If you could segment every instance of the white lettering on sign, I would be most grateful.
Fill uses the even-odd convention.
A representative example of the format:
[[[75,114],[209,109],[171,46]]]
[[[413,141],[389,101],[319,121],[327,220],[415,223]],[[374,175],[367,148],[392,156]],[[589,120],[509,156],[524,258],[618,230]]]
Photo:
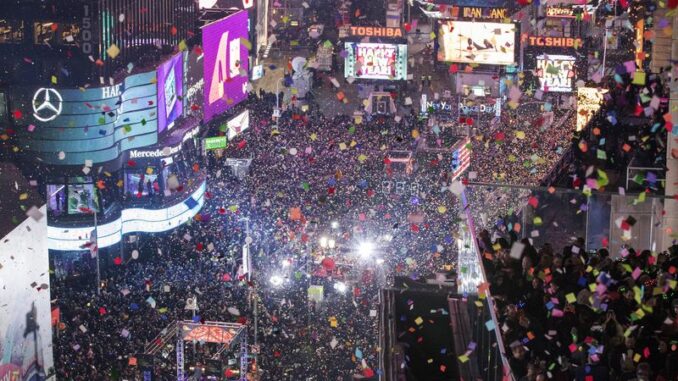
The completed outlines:
[[[130,151],[129,155],[130,159],[147,158],[153,158],[170,156],[177,153],[181,150],[181,144],[174,147],[170,147],[160,150],[162,149],[149,150],[145,151],[141,150],[134,150]]]
[[[102,91],[102,98],[104,99],[108,98],[112,98],[120,96],[122,84],[116,84],[118,85],[102,87],[101,89]]]
[[[541,84],[541,90],[547,92],[571,92],[573,87],[575,57],[571,56],[555,55],[542,55],[537,58],[537,75]]]
[[[358,46],[357,56],[358,62],[363,63],[360,68],[361,76],[369,75],[388,76],[395,75],[394,68],[395,70],[396,51],[395,47],[381,47],[377,48],[362,46]]]
[[[92,32],[92,26],[89,5],[85,4],[83,10],[83,15],[81,27],[81,49],[84,54],[92,54],[92,41],[93,37]]]
[[[466,115],[474,113],[495,113],[497,105],[496,104],[488,105],[483,104],[479,105],[466,105],[462,103],[458,103],[458,109],[460,113]]]

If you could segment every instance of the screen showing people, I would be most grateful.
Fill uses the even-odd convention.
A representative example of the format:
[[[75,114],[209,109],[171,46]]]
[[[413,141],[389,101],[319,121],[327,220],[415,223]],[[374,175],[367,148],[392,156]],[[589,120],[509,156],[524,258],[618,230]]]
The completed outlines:
[[[364,79],[405,80],[407,77],[407,44],[401,44],[360,43],[350,42],[346,42],[345,47],[347,54],[345,64],[345,76]]]
[[[575,57],[562,55],[542,55],[537,58],[537,64],[536,75],[540,82],[542,91],[547,92],[571,92],[573,88],[573,83],[575,75],[574,64],[575,66]]]
[[[444,62],[473,63],[499,65],[510,65],[515,63],[516,33],[516,28],[514,24],[481,22],[453,21],[440,22],[438,60]]]

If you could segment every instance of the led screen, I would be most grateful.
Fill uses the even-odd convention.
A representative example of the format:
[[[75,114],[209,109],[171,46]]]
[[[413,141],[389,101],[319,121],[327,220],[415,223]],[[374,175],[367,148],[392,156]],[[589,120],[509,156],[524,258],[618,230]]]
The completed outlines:
[[[499,65],[509,65],[515,63],[516,33],[516,28],[514,24],[493,23],[486,22],[452,21],[441,21],[438,41],[439,45],[438,60],[446,62],[471,63]]]
[[[401,44],[360,43],[350,42],[346,42],[345,46],[347,53],[345,61],[345,76],[366,79],[405,80],[407,77],[407,44]]]
[[[183,105],[182,101],[183,97],[183,65],[182,54],[179,53],[166,62],[159,66],[157,70],[158,116],[158,133],[172,127],[173,123],[183,112]]]
[[[231,108],[246,98],[248,77],[248,50],[245,42],[248,37],[247,25],[248,21],[247,11],[241,11],[202,27],[202,38],[204,55],[203,59],[204,65],[205,90],[204,97],[204,119],[206,123],[215,116]]]
[[[539,79],[541,86],[541,90],[547,92],[571,92],[573,87],[573,83],[575,75],[574,69],[575,57],[562,55],[542,55],[537,58],[537,64],[536,75]]]
[[[68,187],[68,198],[67,202],[68,208],[68,214],[88,214],[99,210],[99,203],[96,190],[93,184],[70,184]]]
[[[228,134],[228,140],[231,140],[247,129],[249,126],[249,111],[248,109],[231,120],[227,122]]]

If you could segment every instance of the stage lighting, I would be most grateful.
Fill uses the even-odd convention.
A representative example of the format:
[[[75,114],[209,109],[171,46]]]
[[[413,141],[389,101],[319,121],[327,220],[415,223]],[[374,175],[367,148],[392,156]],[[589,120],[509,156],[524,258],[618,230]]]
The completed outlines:
[[[285,268],[289,267],[291,265],[291,261],[288,259],[283,259],[282,262],[282,267]]]
[[[323,236],[323,237],[320,238],[320,246],[323,248],[327,248],[328,246],[328,238]]]
[[[328,242],[328,246],[330,249],[334,249],[336,245],[336,243],[334,239],[329,239]]]
[[[380,265],[384,263],[384,259],[380,258],[377,258],[376,261],[377,264]]]
[[[341,282],[336,282],[334,285],[334,289],[337,291],[341,293],[345,293],[346,292],[348,287],[347,286],[345,283]]]
[[[332,221],[331,224],[331,228],[334,229],[338,229],[339,227],[339,223],[336,221]]]

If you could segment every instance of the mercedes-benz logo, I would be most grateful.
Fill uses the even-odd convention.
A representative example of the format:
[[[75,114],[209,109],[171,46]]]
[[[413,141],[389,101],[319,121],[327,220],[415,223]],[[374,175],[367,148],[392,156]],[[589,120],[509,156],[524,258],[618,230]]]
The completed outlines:
[[[38,121],[47,122],[53,120],[61,114],[62,110],[62,104],[63,100],[61,95],[57,90],[50,88],[39,88],[34,95],[32,103],[34,112],[33,115]]]

